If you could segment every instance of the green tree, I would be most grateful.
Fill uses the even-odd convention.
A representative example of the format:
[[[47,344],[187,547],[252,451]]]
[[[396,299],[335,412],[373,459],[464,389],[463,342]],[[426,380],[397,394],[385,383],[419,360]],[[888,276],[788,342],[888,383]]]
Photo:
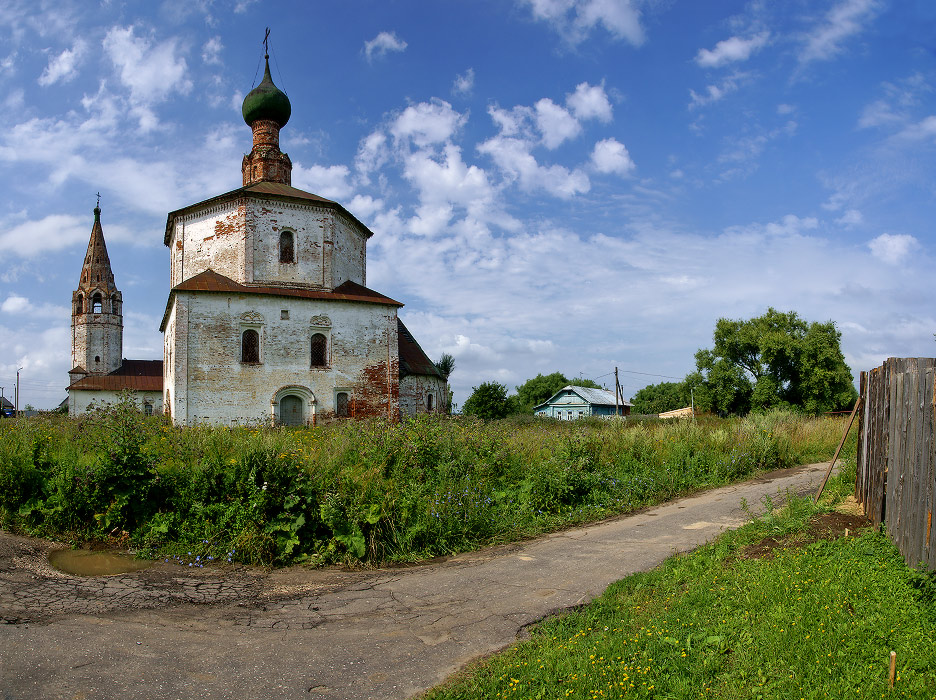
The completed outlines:
[[[486,382],[472,389],[472,393],[464,403],[462,407],[462,414],[475,416],[484,420],[491,420],[505,417],[508,413],[507,389],[505,385],[495,382]]]
[[[602,388],[597,383],[588,379],[576,379],[570,380],[558,371],[548,375],[539,374],[533,378],[516,387],[517,393],[509,398],[511,413],[532,413],[535,406],[545,402],[565,386],[572,385],[590,388]]]
[[[840,334],[833,321],[808,323],[793,312],[781,312],[769,307],[765,315],[747,320],[718,319],[713,336],[713,349],[701,349],[695,354],[697,372],[686,380],[699,388],[696,397],[699,409],[737,414],[783,406],[798,407],[812,413],[848,408],[858,396],[852,384],[851,371],[846,364],[840,348]]]
[[[449,375],[454,371],[456,365],[453,356],[448,353],[443,353],[440,358],[435,364],[446,384],[446,405],[445,409],[446,413],[451,413],[452,401],[452,392],[448,384]]]
[[[665,382],[645,387],[637,392],[632,399],[633,406],[632,413],[637,414],[655,414],[686,407],[691,404],[692,398],[689,383],[684,382]]]

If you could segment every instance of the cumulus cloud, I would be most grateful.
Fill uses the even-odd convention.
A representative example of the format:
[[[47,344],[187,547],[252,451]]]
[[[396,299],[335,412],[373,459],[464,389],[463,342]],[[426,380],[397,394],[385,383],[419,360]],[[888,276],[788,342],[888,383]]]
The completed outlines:
[[[530,192],[542,190],[561,198],[569,198],[588,191],[590,187],[589,179],[585,173],[577,169],[571,170],[561,165],[541,166],[530,152],[533,145],[528,141],[516,138],[497,136],[477,146],[479,151],[489,156],[510,181],[518,183],[521,189]]]
[[[389,52],[403,52],[407,47],[407,42],[398,38],[395,32],[382,31],[375,38],[369,41],[365,42],[364,51],[367,60],[371,61],[375,58],[382,58]]]
[[[174,91],[185,95],[192,89],[192,82],[187,78],[187,63],[179,53],[178,39],[173,38],[160,43],[153,43],[150,39],[135,36],[135,26],[129,26],[125,28],[115,27],[109,30],[103,42],[105,52],[118,72],[121,83],[130,90],[132,101],[142,104],[153,104],[164,100]]]
[[[59,318],[66,317],[70,314],[70,310],[66,307],[47,303],[36,303],[32,302],[26,297],[15,294],[10,294],[0,305],[0,312],[12,315],[28,315],[32,318]]]
[[[328,199],[339,201],[349,198],[354,191],[349,181],[350,171],[348,167],[343,165],[329,166],[313,165],[305,168],[300,164],[293,164],[292,179],[295,186],[317,194]]]
[[[583,82],[576,86],[575,92],[567,96],[566,103],[576,118],[582,120],[594,118],[606,123],[612,121],[612,107],[602,84],[593,86],[586,82]]]
[[[728,63],[744,61],[767,44],[769,40],[769,32],[762,32],[749,38],[743,38],[735,36],[717,43],[714,49],[700,49],[695,60],[699,66],[708,68],[719,67]]]
[[[454,110],[448,102],[436,98],[429,102],[423,102],[407,107],[393,122],[390,131],[396,140],[409,139],[419,148],[448,141],[465,122],[467,117]]]
[[[19,296],[11,293],[4,302],[0,306],[0,312],[11,314],[23,313],[29,309],[29,300],[25,297]]]
[[[645,36],[640,21],[640,11],[631,0],[519,0],[520,5],[530,7],[534,18],[548,22],[568,41],[576,44],[584,41],[595,28],[601,26],[617,39],[626,41],[635,46],[644,44]]]
[[[64,83],[73,79],[77,74],[77,66],[85,52],[86,46],[85,42],[79,39],[74,44],[71,49],[66,49],[61,53],[50,58],[49,63],[38,79],[39,86],[48,86],[60,81]]]
[[[581,131],[581,124],[566,109],[556,104],[548,98],[542,98],[535,105],[535,117],[538,128],[542,135],[543,144],[549,149],[555,149],[565,141],[576,137]]]
[[[4,251],[7,255],[14,255],[22,257],[32,257],[46,252],[58,250],[84,242],[86,244],[90,235],[91,225],[89,218],[83,219],[74,215],[52,214],[35,221],[26,221],[11,225],[0,225],[0,251]]]
[[[843,51],[842,45],[850,38],[862,32],[874,18],[881,6],[880,0],[843,0],[829,10],[821,22],[803,37],[804,46],[799,58],[803,63],[817,60],[829,60]]]
[[[890,234],[884,233],[868,242],[868,246],[874,256],[889,265],[896,265],[906,258],[911,252],[919,246],[917,239],[910,235],[904,234]]]
[[[634,169],[635,165],[626,147],[615,139],[609,138],[596,143],[591,156],[592,165],[599,173],[612,173],[622,175],[627,175]]]

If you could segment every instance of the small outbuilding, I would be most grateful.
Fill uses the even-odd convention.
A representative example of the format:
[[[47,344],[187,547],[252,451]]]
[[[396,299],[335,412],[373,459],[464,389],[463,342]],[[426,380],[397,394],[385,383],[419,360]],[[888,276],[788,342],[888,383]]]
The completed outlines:
[[[608,390],[569,385],[559,391],[547,401],[533,408],[535,415],[554,418],[562,420],[572,420],[591,416],[606,417],[614,416],[617,409],[617,415],[626,416],[630,414],[632,403],[624,401],[622,405],[619,399],[616,403],[614,393]]]

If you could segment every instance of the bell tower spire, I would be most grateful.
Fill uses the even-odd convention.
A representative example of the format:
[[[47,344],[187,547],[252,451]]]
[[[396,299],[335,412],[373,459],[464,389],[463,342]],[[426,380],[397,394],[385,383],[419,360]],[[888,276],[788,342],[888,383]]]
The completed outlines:
[[[82,374],[103,375],[120,368],[122,361],[122,295],[115,284],[101,224],[100,193],[94,212],[94,221],[86,254],[83,262],[78,288],[72,295],[72,377],[77,380]],[[83,373],[74,373],[79,369],[84,369]]]
[[[264,41],[265,55],[265,69],[263,78],[259,85],[248,93],[242,105],[242,114],[246,124],[251,127],[253,135],[253,146],[251,152],[244,156],[242,166],[243,186],[247,186],[265,181],[291,185],[291,161],[288,155],[279,150],[279,131],[289,120],[291,113],[291,105],[286,94],[277,88],[273,82],[270,71],[269,63],[268,40],[270,31],[267,27]]]

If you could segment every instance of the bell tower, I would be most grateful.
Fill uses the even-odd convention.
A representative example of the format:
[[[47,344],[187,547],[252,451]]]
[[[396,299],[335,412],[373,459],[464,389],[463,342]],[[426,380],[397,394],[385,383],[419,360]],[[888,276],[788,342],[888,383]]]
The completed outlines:
[[[100,218],[99,195],[98,204],[94,209],[94,222],[77,290],[72,294],[72,370],[69,374],[73,382],[87,375],[106,375],[122,366],[122,295],[116,287],[105,243]]]

